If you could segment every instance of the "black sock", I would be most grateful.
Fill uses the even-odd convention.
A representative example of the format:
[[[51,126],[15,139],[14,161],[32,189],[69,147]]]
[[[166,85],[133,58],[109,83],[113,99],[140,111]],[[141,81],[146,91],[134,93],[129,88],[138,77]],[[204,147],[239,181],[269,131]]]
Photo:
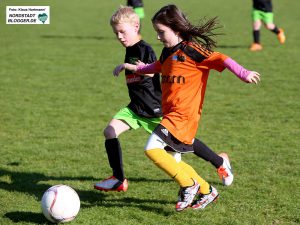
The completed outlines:
[[[202,142],[199,140],[195,138],[193,145],[194,150],[194,154],[203,159],[210,162],[217,168],[219,168],[223,163],[223,158],[219,156],[219,155],[214,152],[207,146]]]
[[[271,31],[276,34],[279,34],[280,31],[276,25],[275,28],[272,30]]]
[[[254,43],[260,44],[260,30],[253,30],[253,35]]]
[[[125,179],[124,175],[122,159],[122,152],[120,144],[118,138],[112,138],[114,139],[109,139],[105,140],[105,146],[108,157],[109,163],[113,171],[113,176],[117,178],[118,180],[122,181]]]

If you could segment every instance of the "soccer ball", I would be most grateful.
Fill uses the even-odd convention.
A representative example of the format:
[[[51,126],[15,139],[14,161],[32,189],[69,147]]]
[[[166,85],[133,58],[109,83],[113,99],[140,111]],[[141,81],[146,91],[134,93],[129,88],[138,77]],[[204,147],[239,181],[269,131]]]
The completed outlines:
[[[41,201],[41,205],[42,211],[45,217],[50,221],[54,223],[58,223],[62,222],[62,223],[71,221],[75,218],[79,211],[80,207],[80,200],[78,195],[75,190],[70,187],[66,185],[56,185],[51,187],[44,193]]]

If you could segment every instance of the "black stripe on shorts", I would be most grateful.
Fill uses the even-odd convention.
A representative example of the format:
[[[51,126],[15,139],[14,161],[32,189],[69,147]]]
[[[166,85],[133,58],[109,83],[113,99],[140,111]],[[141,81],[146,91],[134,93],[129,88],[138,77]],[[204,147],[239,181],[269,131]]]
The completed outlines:
[[[187,153],[194,152],[193,145],[190,145],[183,143],[174,137],[165,127],[160,124],[152,131],[161,138],[167,145],[165,148],[166,152],[167,151],[182,153]]]

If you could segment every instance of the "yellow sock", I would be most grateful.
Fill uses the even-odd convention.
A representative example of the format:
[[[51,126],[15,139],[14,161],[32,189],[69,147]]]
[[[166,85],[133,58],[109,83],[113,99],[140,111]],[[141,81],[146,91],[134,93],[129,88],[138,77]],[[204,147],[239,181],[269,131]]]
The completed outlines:
[[[173,157],[164,150],[162,149],[153,149],[149,150],[146,150],[145,153],[149,159],[151,159],[157,166],[163,170],[178,183],[181,187],[185,187],[192,186],[194,183],[193,179],[186,173],[184,169],[180,166],[179,165]]]
[[[209,187],[211,186],[201,177],[198,174],[192,167],[183,161],[181,161],[178,163],[187,174],[199,183],[200,187],[199,192],[202,194],[208,194],[210,191]]]

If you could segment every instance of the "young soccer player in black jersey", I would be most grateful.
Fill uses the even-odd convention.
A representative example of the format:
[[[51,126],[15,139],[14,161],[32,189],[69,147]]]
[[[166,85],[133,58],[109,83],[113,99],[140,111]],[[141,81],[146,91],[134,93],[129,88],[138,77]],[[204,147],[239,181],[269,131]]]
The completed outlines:
[[[278,39],[281,44],[284,44],[286,38],[283,29],[277,27],[273,22],[273,11],[272,0],[253,0],[252,20],[253,22],[253,42],[249,49],[252,51],[258,51],[262,50],[262,46],[260,42],[260,30],[262,23],[263,22],[266,28],[276,34]]]
[[[161,90],[159,74],[155,74],[153,77],[140,75],[133,73],[129,70],[125,70],[126,81],[129,93],[130,101],[127,107],[121,109],[113,118],[104,130],[105,142],[105,146],[110,166],[113,171],[113,176],[106,179],[95,184],[93,188],[103,191],[126,191],[128,187],[128,182],[124,174],[122,158],[122,152],[118,137],[122,133],[128,130],[143,127],[147,132],[151,133],[160,122],[162,118],[161,97]],[[140,39],[139,30],[139,17],[131,7],[120,7],[113,15],[111,19],[111,25],[115,34],[120,42],[126,49],[125,62],[133,64],[139,60],[146,64],[148,64],[156,61],[156,57],[154,52],[150,45]],[[196,138],[193,144],[194,152],[196,155],[212,163],[217,168],[218,174],[223,182],[223,184],[227,186],[231,184],[233,180],[233,176],[228,158],[225,153],[218,155],[212,151],[203,143]]]

